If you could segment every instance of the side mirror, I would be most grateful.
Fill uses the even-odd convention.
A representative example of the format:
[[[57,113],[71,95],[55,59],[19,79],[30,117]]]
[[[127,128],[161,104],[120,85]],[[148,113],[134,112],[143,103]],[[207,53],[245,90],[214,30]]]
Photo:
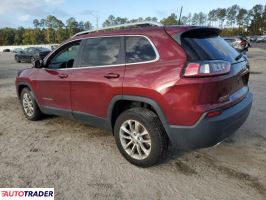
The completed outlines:
[[[35,60],[33,63],[33,67],[36,68],[42,68],[43,66],[43,61],[41,60]]]

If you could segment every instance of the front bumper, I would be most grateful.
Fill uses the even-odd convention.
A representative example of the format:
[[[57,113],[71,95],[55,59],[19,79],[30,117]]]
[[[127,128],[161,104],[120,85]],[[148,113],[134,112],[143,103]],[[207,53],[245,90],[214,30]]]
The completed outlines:
[[[207,147],[212,146],[222,141],[227,137],[231,135],[244,123],[248,116],[252,105],[253,97],[252,93],[248,93],[246,97],[242,101],[235,105],[225,110],[223,110],[222,114],[216,117],[211,118],[207,118],[206,114],[202,116],[198,122],[193,126],[176,126],[170,125],[167,132],[170,140],[171,144],[181,149],[193,149]]]

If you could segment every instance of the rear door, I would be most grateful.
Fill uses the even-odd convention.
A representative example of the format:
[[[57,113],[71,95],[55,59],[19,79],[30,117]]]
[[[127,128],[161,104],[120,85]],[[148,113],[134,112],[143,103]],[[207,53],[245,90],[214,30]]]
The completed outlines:
[[[114,96],[118,95],[122,95],[122,86],[125,68],[124,59],[124,46],[123,37],[117,36],[110,37],[90,38],[86,40],[80,54],[78,68],[73,70],[71,78],[71,90],[72,108],[74,117],[79,118],[82,116],[96,116],[102,118],[106,118],[109,104]]]

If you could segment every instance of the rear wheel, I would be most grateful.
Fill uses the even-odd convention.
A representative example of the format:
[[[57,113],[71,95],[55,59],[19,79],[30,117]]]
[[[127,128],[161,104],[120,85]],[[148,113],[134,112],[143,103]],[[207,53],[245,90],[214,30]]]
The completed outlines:
[[[168,144],[168,140],[164,129],[157,115],[153,112],[147,109],[143,108],[133,108],[124,112],[120,115],[116,121],[115,126],[114,132],[115,138],[118,148],[123,156],[130,162],[135,165],[142,167],[148,167],[153,165],[157,163],[163,159],[164,155],[167,150]]]
[[[40,110],[37,104],[33,94],[32,91],[27,88],[24,88],[21,93],[21,103],[23,110],[24,113],[27,119],[34,121],[36,121],[42,118],[43,116],[43,115]]]

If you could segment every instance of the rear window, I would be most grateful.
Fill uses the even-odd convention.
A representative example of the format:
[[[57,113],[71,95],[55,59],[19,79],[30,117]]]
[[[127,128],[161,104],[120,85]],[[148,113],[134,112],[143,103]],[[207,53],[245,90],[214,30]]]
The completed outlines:
[[[121,46],[121,37],[103,37],[101,38],[95,38],[87,39],[86,45],[85,46],[81,54],[80,63],[80,67],[97,66],[109,65],[120,64],[121,62],[120,56]]]
[[[189,61],[213,60],[225,60],[231,62],[235,62],[235,59],[239,54],[235,49],[230,46],[231,45],[215,33],[200,33],[196,33],[200,31],[193,31],[187,34],[185,32],[181,37],[181,45],[185,50],[187,54]],[[178,35],[177,35],[173,37],[177,40]],[[201,30],[201,32],[204,32],[204,30]]]
[[[144,37],[138,36],[129,36],[131,37],[126,37],[126,63],[133,63],[150,61],[154,60],[156,58],[156,54],[154,49],[149,40]]]

